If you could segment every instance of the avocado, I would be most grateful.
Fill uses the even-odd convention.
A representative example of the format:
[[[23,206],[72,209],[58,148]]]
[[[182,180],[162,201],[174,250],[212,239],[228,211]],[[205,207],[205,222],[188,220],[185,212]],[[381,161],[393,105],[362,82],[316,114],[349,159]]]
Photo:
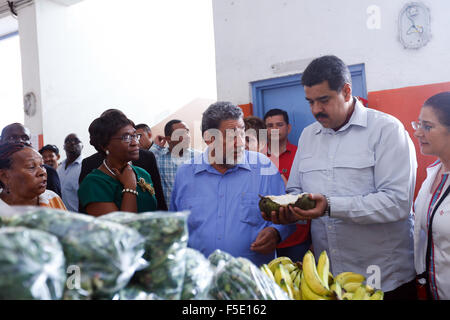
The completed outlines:
[[[316,203],[315,201],[310,199],[308,193],[301,193],[303,194],[293,195],[289,194],[277,196],[260,196],[259,207],[261,211],[269,215],[273,211],[278,211],[281,206],[288,207],[286,206],[291,205],[297,207],[303,210],[309,210],[315,207]]]

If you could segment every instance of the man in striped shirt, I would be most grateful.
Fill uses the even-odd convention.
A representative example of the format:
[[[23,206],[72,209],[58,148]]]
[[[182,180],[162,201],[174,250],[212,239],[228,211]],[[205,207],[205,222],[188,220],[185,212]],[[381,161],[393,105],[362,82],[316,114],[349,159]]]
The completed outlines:
[[[187,160],[192,159],[197,153],[196,151],[190,148],[190,133],[189,128],[186,123],[182,122],[181,120],[173,119],[166,124],[164,128],[164,136],[158,135],[155,140],[150,150],[155,155],[160,173],[164,196],[168,207],[170,203],[170,198],[178,167]]]

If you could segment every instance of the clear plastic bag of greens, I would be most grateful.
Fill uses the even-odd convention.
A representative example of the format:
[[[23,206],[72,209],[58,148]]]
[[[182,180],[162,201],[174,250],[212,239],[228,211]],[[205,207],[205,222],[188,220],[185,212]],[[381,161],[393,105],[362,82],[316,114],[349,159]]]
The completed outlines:
[[[147,262],[143,259],[144,249],[144,238],[135,230],[113,222],[103,221],[90,216],[55,209],[35,207],[31,209],[27,207],[20,210],[21,214],[15,215],[8,219],[8,225],[15,226],[23,226],[48,232],[56,236],[62,244],[67,266],[73,273],[68,275],[71,281],[66,287],[64,299],[109,299],[117,292],[126,286],[137,269],[141,268]]]
[[[180,299],[181,295],[185,270],[185,249],[187,245],[188,234],[187,223],[188,211],[180,212],[162,212],[149,212],[137,214],[122,212],[116,212],[105,215],[99,218],[101,220],[107,220],[117,222],[136,230],[145,238],[145,251],[144,258],[150,263],[147,267],[137,272],[131,282],[140,286],[147,292],[151,292],[164,299],[176,300]]]
[[[235,258],[230,254],[226,252],[219,249],[216,249],[215,251],[211,253],[208,257],[209,262],[214,266],[217,267],[221,261],[227,262]]]
[[[183,300],[202,300],[209,299],[208,291],[211,285],[214,274],[214,267],[204,255],[200,252],[191,248],[186,248],[185,258],[186,260],[186,267],[181,298]]]
[[[50,300],[58,300],[62,298],[66,279],[65,264],[65,260],[62,247],[56,237],[48,233],[38,230],[29,229],[21,227],[5,227],[0,229],[0,300],[16,300],[27,299]]]
[[[243,258],[233,258],[227,261],[222,259],[218,264],[213,280],[212,286],[210,290],[210,294],[213,299],[222,300],[290,300],[286,294],[275,282],[270,279],[255,265],[247,259]]]

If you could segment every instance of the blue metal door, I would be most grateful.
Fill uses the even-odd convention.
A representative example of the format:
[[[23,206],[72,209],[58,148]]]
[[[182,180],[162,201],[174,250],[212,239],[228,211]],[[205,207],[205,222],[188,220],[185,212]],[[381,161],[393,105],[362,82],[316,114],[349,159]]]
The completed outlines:
[[[315,121],[305,97],[303,86],[301,84],[301,74],[259,81],[252,83],[252,96],[253,109],[256,116],[263,118],[264,114],[271,109],[278,108],[288,112],[290,124],[292,125],[292,130],[289,136],[289,141],[296,145],[303,129],[307,126]],[[352,87],[353,95],[367,98],[367,93],[365,79],[364,64],[349,66],[352,77]]]

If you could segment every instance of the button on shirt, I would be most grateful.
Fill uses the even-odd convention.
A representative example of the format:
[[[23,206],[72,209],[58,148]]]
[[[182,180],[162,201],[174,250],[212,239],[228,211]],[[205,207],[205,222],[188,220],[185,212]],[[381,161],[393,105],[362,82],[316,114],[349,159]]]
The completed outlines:
[[[273,227],[279,231],[282,241],[295,230],[295,225],[275,225],[262,218],[258,204],[260,195],[280,195],[285,193],[284,183],[277,169],[267,157],[259,153],[245,151],[245,161],[228,170],[223,174],[219,172],[208,163],[208,148],[203,154],[194,158],[194,164],[183,164],[178,170],[172,194],[170,211],[191,210],[188,220],[189,237],[188,246],[200,251],[207,257],[216,249],[220,249],[231,254],[236,257],[244,257],[250,260],[258,266],[271,260],[275,257],[275,249],[272,253],[264,255],[250,250],[250,246],[255,240],[260,231],[267,227]]]
[[[166,203],[169,208],[171,195],[176,173],[179,166],[185,162],[191,160],[196,154],[200,153],[196,151],[191,149],[187,149],[187,154],[185,154],[180,158],[176,158],[172,157],[171,153],[167,147],[162,147],[154,143],[150,149],[150,151],[155,155],[158,167],[160,174],[162,186]]]
[[[346,271],[351,271],[363,274],[374,284],[381,286],[383,291],[390,291],[412,280],[415,276],[413,253],[413,218],[410,214],[413,199],[417,165],[415,150],[411,140],[403,126],[396,118],[375,110],[366,108],[356,99],[355,109],[348,123],[337,131],[322,127],[320,123],[316,122],[304,129],[298,143],[301,147],[296,154],[287,185],[287,192],[292,193],[306,192],[319,193],[329,196],[331,208],[331,217],[322,217],[312,221],[311,230],[313,246],[317,256],[325,249],[330,256],[332,272],[336,274]]]
[[[69,211],[78,212],[79,208],[78,192],[79,184],[79,177],[81,170],[81,165],[82,157],[80,156],[72,163],[66,168],[67,159],[65,160],[58,166],[57,170],[61,185],[62,199],[65,205]]]

